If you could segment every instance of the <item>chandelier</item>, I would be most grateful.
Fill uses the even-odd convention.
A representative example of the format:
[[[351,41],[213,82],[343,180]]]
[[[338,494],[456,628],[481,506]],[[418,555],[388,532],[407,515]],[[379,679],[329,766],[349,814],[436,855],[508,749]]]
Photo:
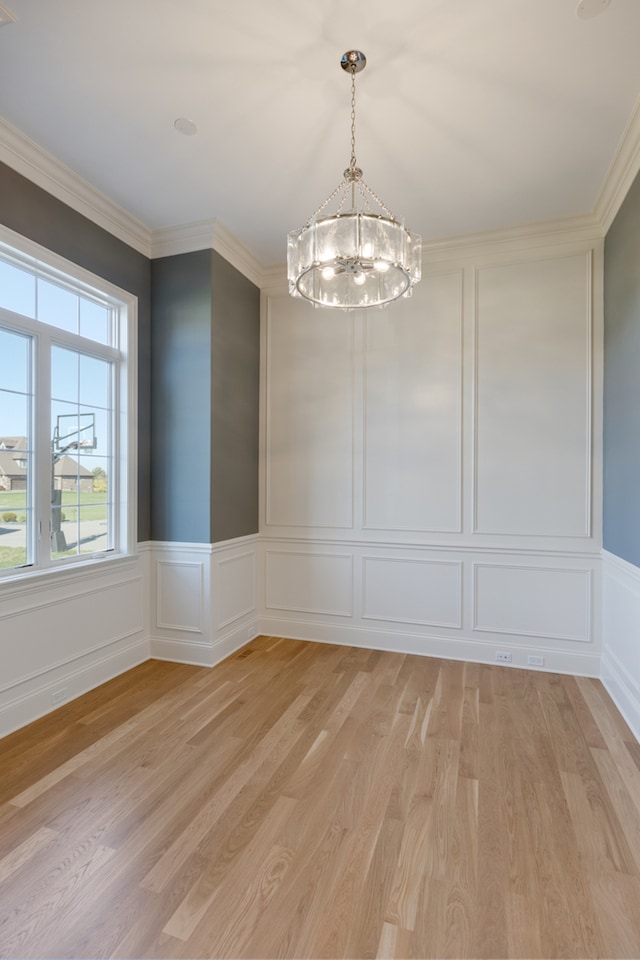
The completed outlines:
[[[366,57],[361,51],[350,50],[341,57],[341,67],[351,75],[351,154],[349,164],[340,183],[302,227],[288,234],[287,264],[290,294],[296,297],[301,297],[317,305],[349,310],[385,305],[400,298],[411,296],[413,287],[421,279],[421,237],[409,231],[362,179],[362,170],[357,166],[355,146],[356,114],[356,74],[366,66]]]

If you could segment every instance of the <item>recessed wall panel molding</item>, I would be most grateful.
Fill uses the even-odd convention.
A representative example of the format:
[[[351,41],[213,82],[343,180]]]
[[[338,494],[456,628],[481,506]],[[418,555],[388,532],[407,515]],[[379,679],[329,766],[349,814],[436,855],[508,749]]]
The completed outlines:
[[[462,562],[364,556],[362,562],[363,618],[401,623],[454,628],[460,628],[462,624]]]
[[[175,630],[193,633],[202,633],[204,628],[204,563],[199,561],[165,560],[158,559],[156,565],[156,626],[162,629]]]
[[[129,638],[142,636],[144,626],[142,577],[137,575],[126,582],[116,583],[104,583],[102,589],[78,591],[75,597],[46,603],[1,619],[2,638],[5,647],[0,675],[0,693],[56,671],[74,669],[87,658],[110,656],[110,648]]]
[[[288,297],[273,297],[268,300],[266,326],[266,414],[265,437],[266,503],[265,516],[267,526],[338,528],[352,528],[353,521],[354,315],[341,311],[315,310],[307,304]]]
[[[351,554],[323,553],[317,552],[266,550],[265,555],[265,609],[270,610],[287,610],[315,614],[349,617],[353,616],[353,560]]]
[[[136,559],[120,567],[98,566],[85,577],[79,574],[42,584],[39,591],[34,583],[6,601],[0,599],[0,633],[3,645],[0,673],[0,738],[148,658],[150,647],[145,628],[144,578],[142,566]]]
[[[513,637],[534,637],[587,643],[592,642],[592,570],[566,567],[538,566],[474,563],[473,631],[507,634]]]
[[[213,600],[214,618],[216,629],[220,630],[255,612],[256,606],[256,563],[255,550],[234,556],[214,558],[213,567]]]
[[[411,300],[366,316],[364,432],[364,526],[369,529],[414,531],[459,532],[461,527],[462,394],[462,270],[426,277],[416,289]]]
[[[480,268],[476,273],[475,368],[474,491],[475,532],[490,534],[587,538],[591,532],[592,288],[591,252]]]

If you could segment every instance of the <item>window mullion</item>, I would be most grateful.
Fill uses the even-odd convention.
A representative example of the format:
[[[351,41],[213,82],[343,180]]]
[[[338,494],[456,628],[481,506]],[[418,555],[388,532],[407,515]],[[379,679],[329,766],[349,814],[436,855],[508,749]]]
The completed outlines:
[[[35,366],[37,389],[35,399],[34,424],[34,489],[36,525],[35,538],[35,560],[39,567],[51,566],[50,548],[51,536],[51,470],[51,339],[47,333],[42,333],[37,337]]]

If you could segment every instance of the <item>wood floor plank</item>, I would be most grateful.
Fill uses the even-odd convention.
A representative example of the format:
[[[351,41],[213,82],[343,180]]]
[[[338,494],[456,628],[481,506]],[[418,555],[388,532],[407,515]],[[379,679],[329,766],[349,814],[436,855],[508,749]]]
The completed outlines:
[[[149,661],[0,742],[0,955],[5,957],[274,958],[638,957],[640,950],[640,749],[599,681],[261,636],[213,669]]]

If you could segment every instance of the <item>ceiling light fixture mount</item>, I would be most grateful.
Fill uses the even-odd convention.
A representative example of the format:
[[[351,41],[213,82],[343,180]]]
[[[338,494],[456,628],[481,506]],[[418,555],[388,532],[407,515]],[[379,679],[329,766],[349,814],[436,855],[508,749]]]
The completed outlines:
[[[363,174],[356,161],[355,139],[356,125],[356,75],[366,67],[366,56],[359,50],[349,50],[341,57],[341,67],[351,76],[351,157],[340,183],[302,227],[289,233],[287,254],[289,287],[291,295],[303,298],[317,305],[349,310],[385,305],[395,300],[410,296],[415,285],[421,279],[421,237],[410,232],[363,180]],[[336,205],[333,214],[327,211],[332,202]]]

